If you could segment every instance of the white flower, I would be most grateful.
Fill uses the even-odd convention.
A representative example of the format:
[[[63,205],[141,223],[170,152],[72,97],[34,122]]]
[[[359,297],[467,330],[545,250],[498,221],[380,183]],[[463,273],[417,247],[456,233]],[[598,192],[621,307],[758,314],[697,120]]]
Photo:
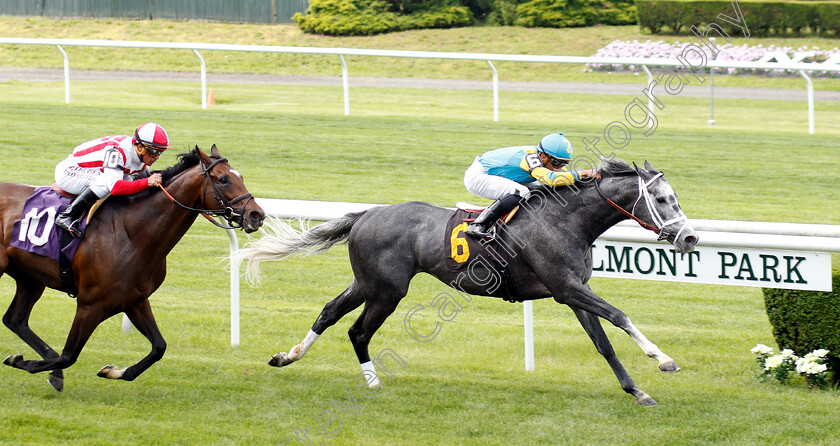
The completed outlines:
[[[823,373],[827,370],[827,366],[805,358],[802,358],[796,362],[796,372],[801,373],[815,375]]]
[[[822,358],[826,356],[829,352],[829,350],[823,349],[817,349],[810,353],[809,354],[809,355],[813,355],[816,357]]]
[[[814,364],[814,366],[810,369],[812,374],[817,374],[822,373],[827,371],[827,365],[823,364]]]
[[[773,349],[763,344],[758,344],[753,348],[751,349],[751,353],[755,354],[768,355],[772,355],[773,351]]]
[[[796,369],[797,373],[808,373],[807,370],[809,370],[814,363],[811,359],[806,357],[807,358],[801,358],[796,361]]]
[[[768,370],[774,369],[779,366],[785,361],[782,355],[775,355],[768,357],[765,361],[765,369]]]
[[[794,354],[793,350],[789,349],[783,349],[780,354],[783,358],[798,358]]]
[[[815,375],[823,373],[827,370],[827,365],[820,363],[821,358],[817,357],[810,357],[806,356],[805,358],[802,358],[796,361],[796,372],[801,373]]]

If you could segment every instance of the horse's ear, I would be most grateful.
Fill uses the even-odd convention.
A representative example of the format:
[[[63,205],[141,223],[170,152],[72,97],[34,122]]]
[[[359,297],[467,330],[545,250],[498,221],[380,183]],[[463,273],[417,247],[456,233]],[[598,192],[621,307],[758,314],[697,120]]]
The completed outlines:
[[[215,144],[213,144],[211,148],[211,156],[215,157],[220,158],[222,157],[220,153],[220,152]]]
[[[649,171],[655,171],[655,170],[650,163],[646,160],[645,161],[645,169]]]
[[[632,164],[632,165],[635,172],[641,176],[641,171],[640,169],[634,161]]]
[[[210,162],[209,158],[196,144],[194,151],[194,153],[200,157],[204,162]]]

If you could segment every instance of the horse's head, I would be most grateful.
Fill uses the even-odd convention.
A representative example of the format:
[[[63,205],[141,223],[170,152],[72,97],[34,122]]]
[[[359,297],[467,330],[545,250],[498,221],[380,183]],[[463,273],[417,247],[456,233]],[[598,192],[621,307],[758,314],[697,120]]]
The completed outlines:
[[[659,231],[659,240],[665,240],[674,245],[677,252],[684,253],[693,251],[699,238],[681,208],[679,204],[677,195],[664,177],[663,172],[655,170],[649,162],[645,161],[645,168],[641,169],[633,163],[638,177],[639,195],[629,212],[637,216],[654,227]]]
[[[243,176],[231,166],[227,159],[223,158],[215,144],[211,148],[211,152],[209,156],[202,151],[196,146],[194,151],[200,158],[200,168],[204,177],[202,181],[203,193],[202,200],[205,213],[223,216],[231,227],[242,227],[246,233],[254,232],[262,225],[265,215],[263,209],[255,202],[254,198],[248,191],[244,184]]]

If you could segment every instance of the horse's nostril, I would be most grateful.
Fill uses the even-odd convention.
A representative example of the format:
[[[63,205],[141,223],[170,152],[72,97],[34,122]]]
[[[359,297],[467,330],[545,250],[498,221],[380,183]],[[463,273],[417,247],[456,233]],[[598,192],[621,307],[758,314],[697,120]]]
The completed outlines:
[[[256,211],[252,211],[250,215],[251,219],[255,221],[263,221],[265,217],[263,212]]]
[[[695,245],[698,241],[699,240],[698,237],[694,236],[688,236],[685,238],[685,242],[691,245]]]

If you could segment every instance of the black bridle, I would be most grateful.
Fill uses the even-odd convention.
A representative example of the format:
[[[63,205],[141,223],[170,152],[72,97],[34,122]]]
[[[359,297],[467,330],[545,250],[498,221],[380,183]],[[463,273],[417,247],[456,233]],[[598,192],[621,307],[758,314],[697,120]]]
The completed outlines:
[[[233,199],[229,200],[221,193],[216,183],[210,177],[210,172],[218,163],[227,162],[227,158],[216,158],[209,166],[205,166],[202,160],[199,160],[202,170],[202,209],[190,207],[181,203],[176,199],[161,185],[160,187],[171,201],[181,207],[187,210],[200,213],[212,223],[217,226],[224,229],[235,229],[242,228],[243,216],[248,203],[255,198],[248,192]],[[214,191],[214,196],[223,209],[207,209],[204,192],[208,179]],[[211,218],[214,216],[221,216],[227,221],[228,225],[224,225]],[[242,200],[246,200],[238,213],[232,205]]]

